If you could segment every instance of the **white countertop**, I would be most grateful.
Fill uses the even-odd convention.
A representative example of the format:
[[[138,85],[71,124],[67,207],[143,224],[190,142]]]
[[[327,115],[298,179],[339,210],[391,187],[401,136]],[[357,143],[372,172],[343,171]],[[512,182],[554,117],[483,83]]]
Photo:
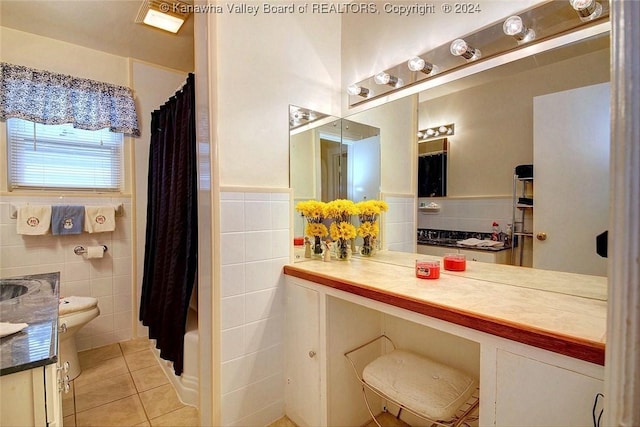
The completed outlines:
[[[370,258],[353,257],[350,261],[331,261],[311,260],[286,266],[285,273],[453,322],[479,330],[597,363],[604,364],[607,304],[606,300],[607,278],[469,261],[465,272],[452,272],[441,269],[440,278],[433,280],[416,278],[415,273],[415,260],[443,260],[439,257],[407,253],[380,251]],[[576,345],[574,350],[564,348]],[[583,350],[591,354],[583,355]]]

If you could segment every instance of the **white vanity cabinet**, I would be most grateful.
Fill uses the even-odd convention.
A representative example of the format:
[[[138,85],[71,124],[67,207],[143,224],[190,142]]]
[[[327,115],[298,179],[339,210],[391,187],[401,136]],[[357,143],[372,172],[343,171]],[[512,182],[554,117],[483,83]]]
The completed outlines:
[[[406,259],[397,265],[360,260],[351,263],[368,263],[367,269],[347,263],[306,262],[285,267],[286,299],[286,378],[285,409],[287,415],[299,426],[329,426],[364,425],[369,417],[363,402],[361,387],[344,356],[345,352],[383,333],[388,335],[400,346],[466,372],[480,380],[479,425],[500,427],[537,426],[593,426],[592,410],[598,394],[603,392],[604,366],[604,344],[591,337],[601,336],[606,325],[602,319],[607,304],[559,294],[557,298],[563,301],[553,311],[540,305],[547,297],[547,291],[527,290],[474,279],[473,284],[481,287],[483,294],[490,293],[486,305],[501,295],[500,304],[513,305],[513,312],[537,314],[534,319],[513,321],[503,324],[496,317],[486,317],[480,312],[470,312],[474,320],[467,323],[455,309],[469,298],[469,280],[456,275],[444,277],[447,281],[413,282],[412,254],[407,254]],[[423,302],[419,296],[427,293],[437,300],[444,292],[453,311],[448,312],[444,305],[432,305],[426,296]],[[566,316],[574,327],[558,324],[558,330],[541,330],[539,325],[553,325],[557,316]],[[379,411],[390,404],[370,395],[373,411]],[[573,348],[573,338],[585,340],[585,345]],[[600,397],[596,410],[596,420],[603,405]],[[411,425],[415,421],[403,412],[403,419]],[[567,280],[587,280],[576,274]],[[522,307],[522,292],[529,296]],[[590,322],[590,328],[580,327],[585,322]],[[540,316],[550,319],[539,323]],[[396,276],[399,284],[390,283]]]
[[[320,388],[320,375],[321,359],[324,359],[324,353],[321,349],[320,330],[320,297],[317,291],[300,285],[287,282],[286,287],[286,299],[285,322],[286,327],[285,360],[286,372],[285,398],[286,412],[289,418],[297,425],[303,427],[321,426],[327,423],[321,417],[321,398],[323,394]]]
[[[0,377],[0,425],[16,427],[24,426],[28,427],[35,426],[62,427],[62,410],[61,395],[58,384],[58,373],[56,364],[47,365],[17,372]]]
[[[604,371],[603,367],[574,359],[570,360],[562,366],[556,363],[548,363],[526,356],[499,349],[497,353],[496,374],[495,425],[515,427],[535,426],[542,427],[562,426],[566,427],[579,426],[593,426],[593,413],[598,393],[603,393],[604,387],[603,377]],[[595,410],[596,420],[603,405],[603,401],[599,400]]]

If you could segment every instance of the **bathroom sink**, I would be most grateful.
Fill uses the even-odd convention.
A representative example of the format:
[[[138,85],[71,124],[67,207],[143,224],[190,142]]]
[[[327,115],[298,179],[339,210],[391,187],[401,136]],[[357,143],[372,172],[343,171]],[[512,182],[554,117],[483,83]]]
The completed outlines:
[[[0,301],[9,300],[18,297],[27,293],[28,289],[26,286],[15,284],[5,284],[3,283],[0,287]]]
[[[13,280],[0,280],[0,302],[8,301],[33,292],[40,287],[40,283],[36,281],[32,280]]]

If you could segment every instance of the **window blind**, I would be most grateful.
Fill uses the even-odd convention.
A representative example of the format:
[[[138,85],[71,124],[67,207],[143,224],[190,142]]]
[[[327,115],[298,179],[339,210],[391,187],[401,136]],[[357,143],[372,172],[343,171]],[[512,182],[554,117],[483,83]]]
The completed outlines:
[[[74,189],[108,191],[120,191],[122,184],[122,152],[123,134],[110,132],[107,128],[95,131],[91,131],[73,128],[72,124],[54,125],[45,125],[15,118],[7,119],[9,184],[11,189],[28,188]]]

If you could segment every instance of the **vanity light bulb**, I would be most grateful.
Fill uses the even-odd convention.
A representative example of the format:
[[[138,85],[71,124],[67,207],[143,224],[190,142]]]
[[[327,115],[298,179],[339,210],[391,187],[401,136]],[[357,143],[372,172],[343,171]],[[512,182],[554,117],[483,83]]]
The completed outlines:
[[[433,129],[427,129],[426,134],[426,135],[430,137],[436,135],[436,131]]]
[[[423,59],[419,57],[414,57],[408,61],[407,65],[410,70],[415,72],[419,71],[425,74],[429,74],[435,72],[435,68],[433,64],[427,62]]]
[[[474,60],[478,59],[481,55],[480,49],[475,49],[467,44],[463,39],[456,39],[451,43],[450,47],[450,51],[452,55],[457,56],[461,56],[468,60]]]
[[[372,92],[368,89],[357,85],[358,84],[353,84],[349,86],[348,85],[347,91],[349,95],[356,96],[358,95],[366,98],[370,96]]]
[[[526,27],[522,20],[519,16],[512,16],[506,19],[503,25],[503,30],[506,35],[512,36],[520,43],[525,43],[530,41],[535,38],[535,31]]]
[[[602,5],[595,0],[569,0],[571,6],[577,11],[580,18],[583,22],[589,21],[598,18],[602,13]]]
[[[388,85],[396,88],[402,86],[403,82],[400,79],[385,72],[381,72],[375,75],[374,80],[377,84],[382,85]]]
[[[441,133],[447,133],[449,129],[446,126],[442,125],[444,126],[440,126],[438,130]]]
[[[425,134],[423,132],[419,131],[418,133],[417,131],[417,135],[418,139],[421,139],[425,137]]]

